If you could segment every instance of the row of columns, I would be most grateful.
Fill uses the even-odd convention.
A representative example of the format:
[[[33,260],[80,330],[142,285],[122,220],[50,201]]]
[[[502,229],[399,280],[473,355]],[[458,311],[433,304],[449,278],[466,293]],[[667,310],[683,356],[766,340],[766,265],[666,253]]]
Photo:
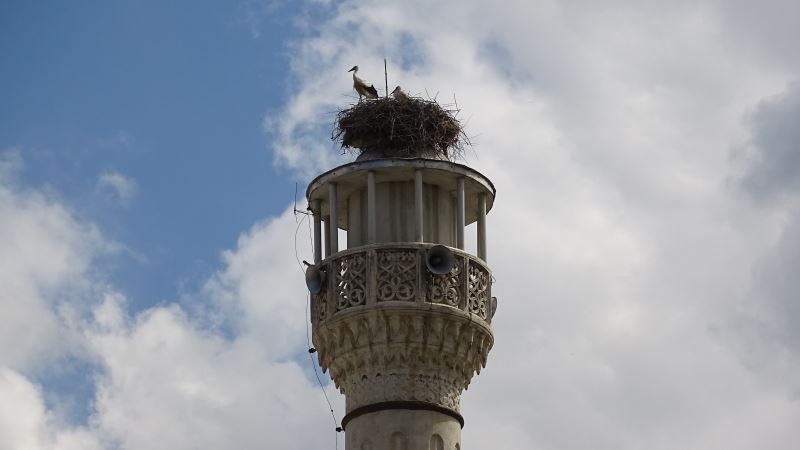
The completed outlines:
[[[325,243],[324,258],[338,252],[338,189],[336,183],[330,182],[328,186],[328,195],[329,215],[323,218],[321,214],[322,206],[320,199],[312,200],[310,206],[314,219],[314,260],[317,265],[322,259],[322,220],[326,224],[324,231]],[[367,242],[371,244],[377,242],[376,192],[375,171],[367,171]],[[424,242],[424,193],[423,174],[421,169],[416,169],[414,178],[415,192],[414,200],[415,208],[415,242]],[[457,248],[464,250],[465,220],[465,177],[460,177],[457,182],[456,205],[456,238]],[[486,193],[480,193],[478,197],[477,238],[477,256],[485,261],[487,260],[486,231]]]

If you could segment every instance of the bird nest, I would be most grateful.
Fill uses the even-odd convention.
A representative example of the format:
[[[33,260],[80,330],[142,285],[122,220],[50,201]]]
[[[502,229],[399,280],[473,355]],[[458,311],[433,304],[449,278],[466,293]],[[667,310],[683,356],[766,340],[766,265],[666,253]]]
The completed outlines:
[[[436,101],[417,98],[398,99],[390,98],[381,98],[360,102],[348,108],[339,111],[331,139],[340,143],[343,150],[352,152],[376,154],[381,157],[436,157],[452,160],[462,156],[464,148],[470,144],[457,115],[459,111],[457,107],[443,106]]]

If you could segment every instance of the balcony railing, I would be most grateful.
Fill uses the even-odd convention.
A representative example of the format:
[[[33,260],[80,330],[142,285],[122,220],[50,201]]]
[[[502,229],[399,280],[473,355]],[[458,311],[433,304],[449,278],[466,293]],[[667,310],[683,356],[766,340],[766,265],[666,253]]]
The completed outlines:
[[[408,243],[394,243],[360,247],[339,252],[321,262],[319,267],[328,274],[324,289],[312,297],[313,324],[333,318],[338,314],[356,308],[362,308],[389,302],[415,302],[441,304],[475,315],[490,323],[496,306],[495,300],[491,295],[492,274],[484,262],[478,258],[458,249],[450,248],[455,256],[455,264],[448,274],[436,275],[429,271],[426,264],[427,250],[434,244]]]

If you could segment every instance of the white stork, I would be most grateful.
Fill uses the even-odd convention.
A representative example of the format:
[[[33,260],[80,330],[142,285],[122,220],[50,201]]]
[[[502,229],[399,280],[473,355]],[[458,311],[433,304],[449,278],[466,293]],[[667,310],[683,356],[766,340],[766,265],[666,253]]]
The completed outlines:
[[[368,85],[365,80],[362,79],[356,75],[359,69],[357,65],[351,69],[347,72],[353,72],[353,84],[354,90],[358,93],[359,97],[359,103],[362,99],[362,97],[373,99],[377,99],[378,95],[377,91],[373,85]]]
[[[410,97],[403,91],[399,85],[398,85],[391,93],[393,97],[397,100],[402,101],[406,101],[410,100]]]

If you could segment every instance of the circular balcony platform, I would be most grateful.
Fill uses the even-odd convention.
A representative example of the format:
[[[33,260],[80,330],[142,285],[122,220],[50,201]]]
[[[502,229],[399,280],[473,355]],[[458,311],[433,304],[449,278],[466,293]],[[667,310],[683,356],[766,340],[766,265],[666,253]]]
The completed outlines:
[[[449,247],[455,256],[455,264],[448,274],[438,275],[429,272],[425,262],[427,251],[434,245],[426,243],[393,243],[363,246],[339,252],[322,261],[319,266],[327,275],[326,285],[319,294],[312,296],[312,325],[333,319],[338,315],[356,312],[366,308],[385,307],[400,307],[407,303],[417,303],[421,306],[430,304],[446,306],[471,315],[489,324],[496,306],[491,295],[492,274],[486,263],[475,256],[461,250]]]
[[[328,274],[324,289],[312,296],[312,313],[313,339],[322,370],[329,372],[337,387],[347,396],[347,412],[368,411],[376,405],[412,404],[433,411],[447,410],[458,416],[460,394],[484,365],[494,341],[490,323],[497,304],[491,294],[491,273],[484,261],[463,251],[451,248],[456,262],[448,273],[438,275],[429,271],[425,261],[432,244],[418,243],[395,243],[364,246],[339,252],[324,260],[318,265]]]

